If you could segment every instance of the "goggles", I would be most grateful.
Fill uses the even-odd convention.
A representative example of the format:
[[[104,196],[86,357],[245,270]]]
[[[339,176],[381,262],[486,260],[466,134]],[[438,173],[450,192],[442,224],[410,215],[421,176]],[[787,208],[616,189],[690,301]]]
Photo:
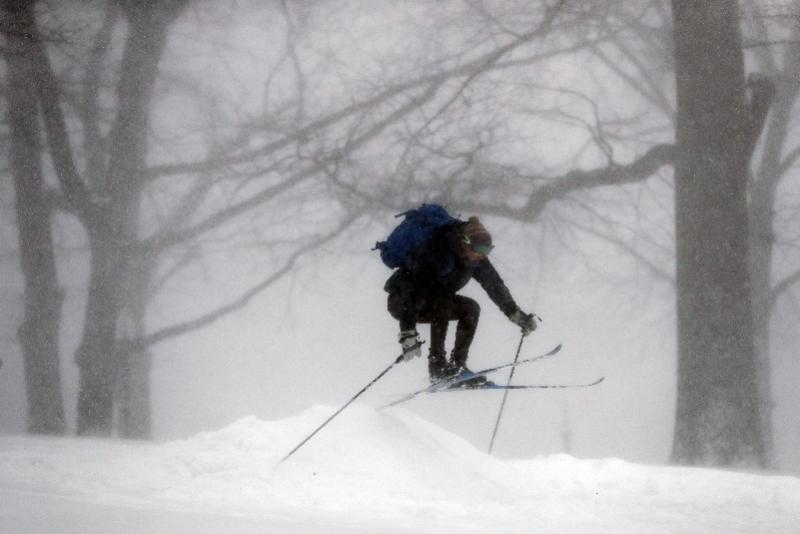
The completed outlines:
[[[463,242],[468,246],[469,246],[474,253],[484,257],[486,257],[490,254],[494,247],[494,246],[490,244],[486,244],[474,243],[472,241],[468,236],[464,235],[463,238]]]

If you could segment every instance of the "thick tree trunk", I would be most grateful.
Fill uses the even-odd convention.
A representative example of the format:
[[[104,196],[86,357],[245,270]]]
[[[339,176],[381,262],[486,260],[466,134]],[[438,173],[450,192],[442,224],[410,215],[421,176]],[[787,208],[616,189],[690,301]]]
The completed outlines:
[[[152,363],[151,353],[136,346],[121,344],[119,351],[120,370],[117,393],[119,418],[119,432],[121,437],[136,439],[149,439],[152,435],[150,387],[150,374]],[[118,335],[122,338],[134,340],[144,339],[146,332],[145,323],[148,297],[150,290],[150,276],[152,269],[152,262],[147,258],[138,257],[131,260],[130,273],[125,289],[124,305]]]
[[[42,173],[39,119],[36,96],[36,72],[31,56],[33,41],[37,36],[29,1],[4,1],[0,6],[0,28],[6,39],[4,54],[6,59],[8,80],[7,100],[10,135],[9,155],[16,196],[16,211],[22,272],[25,280],[25,313],[23,322],[19,328],[19,341],[23,353],[28,409],[28,428],[30,432],[60,434],[65,432],[64,413],[60,378],[58,340],[62,295],[58,286],[51,228],[51,213],[44,196],[44,182]]]
[[[122,351],[120,363],[121,368],[118,393],[119,419],[119,437],[130,439],[150,439],[152,435],[152,423],[150,389],[150,376],[152,365],[152,354],[147,351],[134,351],[130,352]]]
[[[77,429],[78,435],[110,435],[113,421],[113,389],[118,366],[116,359],[116,328],[118,313],[118,288],[124,271],[125,259],[124,249],[118,245],[119,241],[111,237],[110,232],[98,230],[90,234],[91,263],[89,288],[81,343],[76,353],[76,361],[79,371],[78,418]],[[99,226],[109,227],[109,223]]]
[[[677,161],[675,175],[675,203],[677,264],[678,390],[673,460],[680,463],[707,465],[765,465],[756,368],[751,297],[747,183],[751,134],[746,99],[737,1],[733,0],[673,0],[678,115],[677,124]]]
[[[128,281],[131,256],[137,237],[139,201],[142,185],[142,171],[146,160],[147,120],[151,94],[158,72],[158,64],[164,48],[167,29],[177,13],[179,3],[166,0],[162,2],[124,2],[123,7],[128,21],[129,31],[123,56],[118,84],[118,112],[111,134],[109,163],[104,182],[110,202],[104,216],[97,219],[90,230],[92,265],[89,296],[83,338],[76,357],[81,375],[78,411],[78,430],[80,434],[110,435],[113,423],[113,395],[121,368],[117,343],[117,328],[124,297],[123,290]]]

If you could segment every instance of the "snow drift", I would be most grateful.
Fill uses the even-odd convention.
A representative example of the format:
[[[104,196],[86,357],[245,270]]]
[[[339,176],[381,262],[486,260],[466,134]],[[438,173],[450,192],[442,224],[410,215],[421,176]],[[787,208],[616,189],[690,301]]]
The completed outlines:
[[[299,415],[274,422],[248,417],[216,432],[204,433],[190,439],[160,444],[122,442],[109,440],[14,437],[0,437],[0,533],[79,532],[223,532],[439,532],[634,533],[638,534],[757,532],[761,533],[800,533],[800,478],[688,468],[641,466],[615,459],[580,460],[563,454],[520,461],[492,458],[460,438],[400,409],[381,412],[358,405],[351,407],[282,465],[279,459],[335,410],[331,407],[316,406]]]

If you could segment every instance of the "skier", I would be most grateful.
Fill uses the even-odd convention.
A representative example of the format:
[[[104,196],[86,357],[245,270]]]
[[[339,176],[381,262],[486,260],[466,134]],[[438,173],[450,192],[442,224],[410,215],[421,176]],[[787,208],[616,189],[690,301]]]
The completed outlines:
[[[528,335],[537,328],[534,315],[523,312],[516,304],[508,289],[487,257],[493,248],[491,236],[476,216],[465,222],[461,221],[439,227],[430,238],[412,251],[404,265],[397,269],[387,281],[384,288],[388,293],[388,311],[400,324],[399,340],[403,353],[403,360],[408,361],[421,355],[421,342],[416,327],[417,323],[430,323],[431,341],[428,358],[429,374],[432,383],[470,371],[466,366],[469,349],[479,320],[480,306],[475,300],[456,293],[472,278],[479,282],[491,299],[510,320],[521,328],[523,335]],[[458,320],[454,346],[449,362],[446,357],[445,342],[449,320]],[[488,383],[485,377],[479,376],[460,384],[465,387],[475,387]]]

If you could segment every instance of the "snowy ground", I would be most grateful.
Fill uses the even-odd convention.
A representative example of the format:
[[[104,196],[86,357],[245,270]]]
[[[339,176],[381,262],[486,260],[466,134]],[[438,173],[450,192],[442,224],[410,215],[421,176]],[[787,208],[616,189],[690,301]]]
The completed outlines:
[[[292,418],[272,422],[247,417],[219,431],[165,444],[131,443],[106,440],[0,437],[0,533],[280,533],[387,533],[452,532],[652,534],[673,533],[800,533],[800,478],[697,469],[641,466],[614,459],[582,460],[562,455],[523,460],[505,460],[489,457],[460,438],[400,409],[380,412],[358,405],[351,407],[286,462],[278,466],[278,460],[304,436],[335,410],[320,405]]]

